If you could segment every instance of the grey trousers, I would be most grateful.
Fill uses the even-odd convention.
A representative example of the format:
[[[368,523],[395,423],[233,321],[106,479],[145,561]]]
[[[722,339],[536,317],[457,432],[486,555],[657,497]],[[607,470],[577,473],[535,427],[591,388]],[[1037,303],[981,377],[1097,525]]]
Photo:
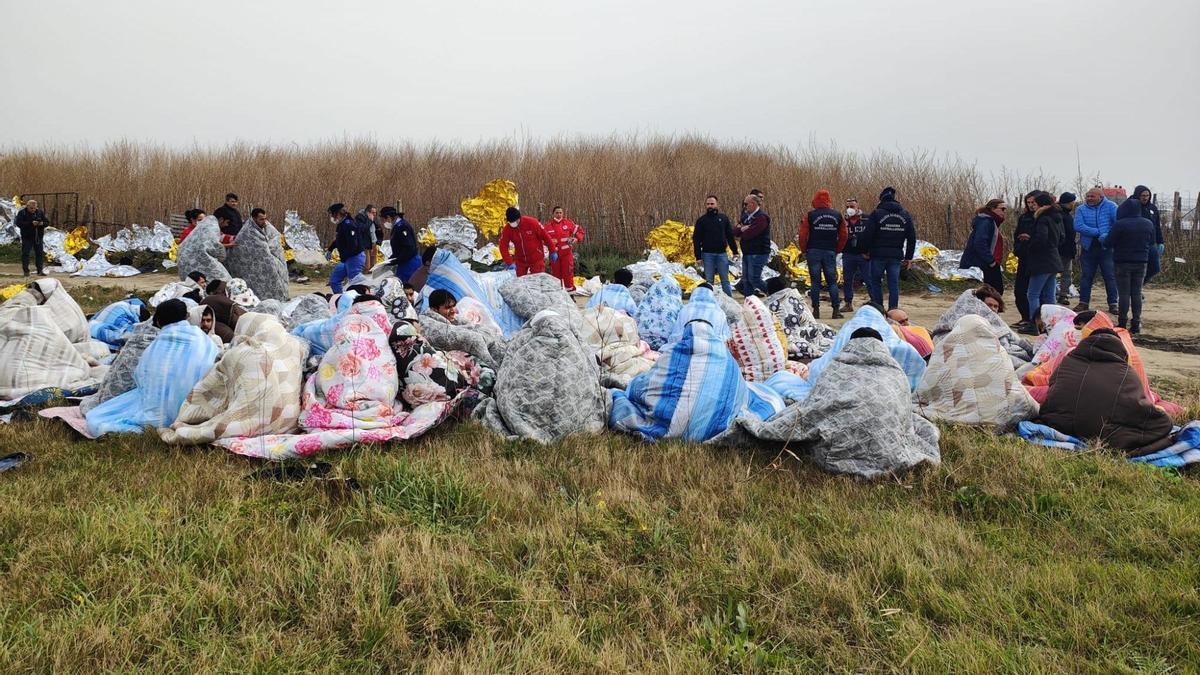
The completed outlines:
[[[1057,298],[1058,302],[1065,302],[1069,297],[1069,291],[1072,281],[1072,276],[1073,258],[1062,258],[1063,270],[1059,275],[1058,279]]]

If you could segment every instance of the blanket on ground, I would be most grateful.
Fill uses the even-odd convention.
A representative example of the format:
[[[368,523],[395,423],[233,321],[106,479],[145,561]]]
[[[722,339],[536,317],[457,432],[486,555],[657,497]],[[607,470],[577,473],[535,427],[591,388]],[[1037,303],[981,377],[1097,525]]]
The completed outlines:
[[[577,432],[595,433],[604,429],[610,396],[599,384],[600,370],[594,355],[577,337],[567,319],[552,309],[537,314],[509,340],[505,357],[497,375],[493,398],[485,399],[475,411],[485,425],[509,439],[526,438],[543,443],[551,443]]]
[[[731,337],[731,330],[728,316],[717,300],[716,296],[711,289],[703,287],[696,287],[692,292],[687,303],[683,306],[678,315],[667,341],[672,343],[682,337],[685,326],[693,321],[699,320],[707,323],[712,326],[714,335],[719,339],[725,341]]]
[[[968,289],[962,293],[942,316],[931,331],[931,336],[935,344],[952,331],[955,325],[962,316],[972,314],[982,317],[993,330],[994,334],[1014,362],[1014,367],[1019,367],[1032,359],[1034,352],[1032,345],[1013,331],[1011,327],[1005,324],[1003,319],[974,295],[974,290]]]
[[[482,324],[476,325],[460,320],[452,322],[433,310],[427,310],[421,314],[419,322],[423,335],[434,348],[446,351],[462,351],[478,360],[480,364],[496,370],[506,354],[506,345],[502,337],[492,331]]]
[[[221,241],[221,234],[215,217],[209,215],[198,224],[184,241],[177,246],[176,257],[179,280],[187,279],[190,272],[201,272],[209,282],[219,280],[227,282],[232,278],[224,264],[226,257],[226,250]]]
[[[697,320],[685,326],[680,338],[671,344],[650,370],[634,378],[624,390],[612,390],[612,408],[608,422],[612,428],[652,441],[662,438],[679,438],[692,441],[707,441],[724,432],[736,417],[745,416],[760,420],[769,419],[784,408],[783,397],[766,385],[746,382],[725,342],[707,322]]]
[[[84,397],[80,402],[80,410],[85,415],[98,405],[134,388],[134,372],[144,352],[158,335],[159,331],[149,320],[135,325],[127,337],[124,345],[116,355],[94,394]]]
[[[677,280],[669,275],[664,275],[662,279],[653,284],[638,304],[637,328],[641,339],[645,340],[653,350],[660,351],[667,342],[675,327],[678,316],[683,307],[682,290]]]
[[[764,303],[758,297],[746,297],[739,322],[732,327],[732,334],[728,342],[729,347],[742,372],[743,377],[749,381],[760,382],[787,368],[787,353],[785,348],[780,342],[776,333],[774,316]]]
[[[873,338],[857,338],[839,346],[831,362],[818,377],[808,397],[765,421],[743,416],[719,441],[724,444],[740,444],[746,436],[776,443],[797,443],[811,451],[814,461],[827,471],[857,475],[868,479],[900,473],[922,463],[939,464],[938,431],[934,425],[913,412],[907,375],[897,364],[884,344]]]
[[[479,366],[473,358],[461,351],[442,351],[435,348],[422,336],[416,322],[401,321],[393,327],[389,339],[389,345],[395,359],[401,399],[412,408],[428,403],[450,401],[461,393],[471,389],[490,394],[495,375],[491,369]]]
[[[64,333],[56,319],[52,308],[44,305],[5,305],[0,311],[0,402],[14,402],[38,390],[53,388],[72,391],[97,386],[107,368],[84,356]]]
[[[639,338],[636,321],[630,315],[602,303],[583,312],[583,340],[598,356],[600,364],[600,384],[606,388],[625,388],[633,377],[649,369],[655,363],[648,346]]]
[[[788,353],[797,359],[816,359],[829,350],[833,343],[836,333],[831,327],[816,320],[806,302],[796,288],[786,288],[773,294],[766,299],[766,305],[781,323],[786,338]]]
[[[277,229],[268,222],[261,228],[250,221],[241,228],[234,241],[234,246],[228,251],[225,264],[231,276],[245,280],[260,300],[272,299],[286,302],[290,297],[287,265],[280,235]]]
[[[1084,439],[1098,439],[1133,456],[1155,452],[1168,445],[1167,438],[1173,426],[1170,417],[1150,400],[1142,383],[1128,360],[1128,355],[1120,337],[1111,330],[1100,330],[1091,334],[1066,356],[1051,378],[1048,391],[1038,421],[1066,434]]]
[[[1128,458],[1131,462],[1148,464],[1164,468],[1176,468],[1200,462],[1200,421],[1193,421],[1181,428],[1176,428],[1170,438],[1171,444],[1160,450],[1137,456]],[[1018,428],[1017,434],[1025,440],[1040,445],[1074,451],[1087,450],[1089,445],[1082,440],[1058,431],[1048,426],[1031,422],[1021,422]]]
[[[1001,432],[1011,431],[1019,422],[1037,417],[1038,405],[1018,380],[1010,358],[982,317],[968,314],[959,320],[953,330],[941,340],[932,354],[925,373],[913,397],[922,415],[932,421],[972,425],[989,425]]]
[[[165,442],[176,444],[208,444],[219,439],[289,433],[295,430],[300,410],[301,374],[306,355],[303,343],[286,332],[278,320],[264,314],[249,314],[240,321],[233,341],[215,367],[208,372],[191,391],[170,428],[161,429],[160,435]]]
[[[161,428],[170,426],[174,421],[184,401],[193,388],[213,366],[219,350],[200,329],[183,320],[163,327],[143,354],[134,371],[134,388],[94,407],[86,416],[89,429],[94,436],[117,432],[141,433],[145,427]]]
[[[586,306],[587,309],[593,309],[600,306],[606,306],[616,310],[622,311],[629,316],[636,319],[638,310],[638,306],[628,288],[620,284],[608,283],[601,290],[590,298]]]
[[[141,310],[145,305],[138,298],[132,298],[127,300],[117,301],[105,307],[95,314],[88,322],[89,333],[92,338],[106,344],[114,351],[120,349],[134,325],[141,321]]]
[[[362,443],[378,444],[414,438],[423,434],[446,418],[462,399],[424,404],[407,413],[397,399],[398,383],[395,358],[387,342],[391,328],[386,309],[377,301],[353,304],[336,328],[332,345],[322,358],[320,365],[304,384],[299,422],[304,433],[217,440],[217,444],[241,455],[277,460],[309,456],[327,450]]]
[[[914,348],[895,334],[882,314],[872,307],[863,306],[839,329],[831,346],[823,355],[809,364],[807,380],[808,387],[812,387],[823,371],[833,360],[836,355],[851,339],[851,335],[859,328],[870,328],[879,333],[887,350],[906,375],[910,384],[910,391],[915,390],[925,372],[927,365]]]

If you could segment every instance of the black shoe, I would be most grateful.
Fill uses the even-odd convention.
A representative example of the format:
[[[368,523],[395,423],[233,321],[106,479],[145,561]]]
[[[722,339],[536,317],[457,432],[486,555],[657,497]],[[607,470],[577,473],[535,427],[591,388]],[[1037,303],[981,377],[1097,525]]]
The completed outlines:
[[[1140,321],[1135,321],[1130,324],[1129,333],[1132,335],[1137,335],[1141,333]]]
[[[1108,313],[1116,315],[1119,311],[1119,306],[1116,304],[1109,304],[1108,309]]]
[[[819,305],[814,305],[812,309],[813,317],[818,319],[821,318],[820,315],[820,310]]]
[[[838,307],[835,305],[832,312],[831,319],[842,319],[843,315],[841,311],[839,311]]]
[[[1021,334],[1035,336],[1039,335],[1039,332],[1035,324],[1024,322],[1017,326],[1017,332]]]
[[[44,271],[40,271],[36,274],[38,274],[38,276],[49,276],[47,275],[49,274]]]
[[[853,306],[851,301],[846,301],[842,307],[840,311],[843,313],[853,313]]]

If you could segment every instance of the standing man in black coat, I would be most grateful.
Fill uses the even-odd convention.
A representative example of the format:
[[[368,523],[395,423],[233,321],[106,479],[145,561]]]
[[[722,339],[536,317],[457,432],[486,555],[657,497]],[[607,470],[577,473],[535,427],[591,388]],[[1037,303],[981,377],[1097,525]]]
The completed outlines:
[[[212,214],[215,218],[228,220],[228,224],[222,228],[222,234],[235,236],[240,232],[243,222],[242,215],[238,209],[239,203],[239,198],[237,194],[233,193],[227,193],[225,197],[225,203],[213,211]]]
[[[1076,236],[1073,225],[1073,213],[1077,195],[1069,192],[1063,192],[1059,198],[1058,204],[1063,210],[1063,224],[1064,236],[1059,250],[1063,268],[1059,276],[1057,299],[1060,305],[1069,306],[1069,291],[1072,280],[1072,265],[1077,252],[1077,245]]]
[[[45,229],[48,223],[45,213],[40,209],[37,201],[30,198],[16,215],[14,221],[20,233],[21,241],[21,255],[23,274],[26,277],[30,276],[29,263],[32,252],[35,258],[37,274],[41,276],[46,276],[44,269],[44,249],[43,245]]]
[[[899,307],[899,279],[901,267],[908,268],[915,253],[916,234],[913,218],[896,199],[895,187],[888,186],[880,193],[878,206],[871,214],[865,236],[865,242],[870,262],[870,273],[868,277],[868,286],[872,302],[883,305],[882,277],[886,275],[888,287],[888,310]]]
[[[732,291],[728,269],[729,261],[727,249],[736,256],[739,250],[730,219],[719,210],[719,199],[710,193],[705,199],[705,213],[698,218],[695,224],[692,238],[695,258],[702,263],[705,282],[714,284],[714,276],[719,277],[725,294],[732,297]]]
[[[1148,282],[1161,271],[1161,258],[1165,250],[1164,241],[1159,210],[1152,200],[1153,195],[1145,185],[1139,185],[1135,187],[1132,198],[1140,204],[1141,216],[1152,223],[1154,234],[1154,243],[1149,253],[1146,274],[1144,282]]]
[[[1035,214],[1037,209],[1036,198],[1042,191],[1034,190],[1024,196],[1024,210],[1017,221],[1014,233],[1012,251],[1018,260],[1018,264],[1014,282],[1014,297],[1021,319],[1020,324],[1027,324],[1031,322],[1028,297],[1029,283],[1029,269],[1025,259],[1035,227]]]

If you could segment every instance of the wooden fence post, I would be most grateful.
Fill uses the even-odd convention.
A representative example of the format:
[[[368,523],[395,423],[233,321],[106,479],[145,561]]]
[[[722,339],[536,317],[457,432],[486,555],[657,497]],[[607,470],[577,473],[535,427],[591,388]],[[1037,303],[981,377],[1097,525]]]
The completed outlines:
[[[954,245],[952,223],[952,209],[951,204],[947,203],[945,211],[945,224],[946,232],[945,249],[954,249]]]
[[[1172,229],[1176,243],[1179,241],[1182,235],[1182,203],[1181,196],[1179,191],[1175,191],[1173,198],[1172,223]]]

